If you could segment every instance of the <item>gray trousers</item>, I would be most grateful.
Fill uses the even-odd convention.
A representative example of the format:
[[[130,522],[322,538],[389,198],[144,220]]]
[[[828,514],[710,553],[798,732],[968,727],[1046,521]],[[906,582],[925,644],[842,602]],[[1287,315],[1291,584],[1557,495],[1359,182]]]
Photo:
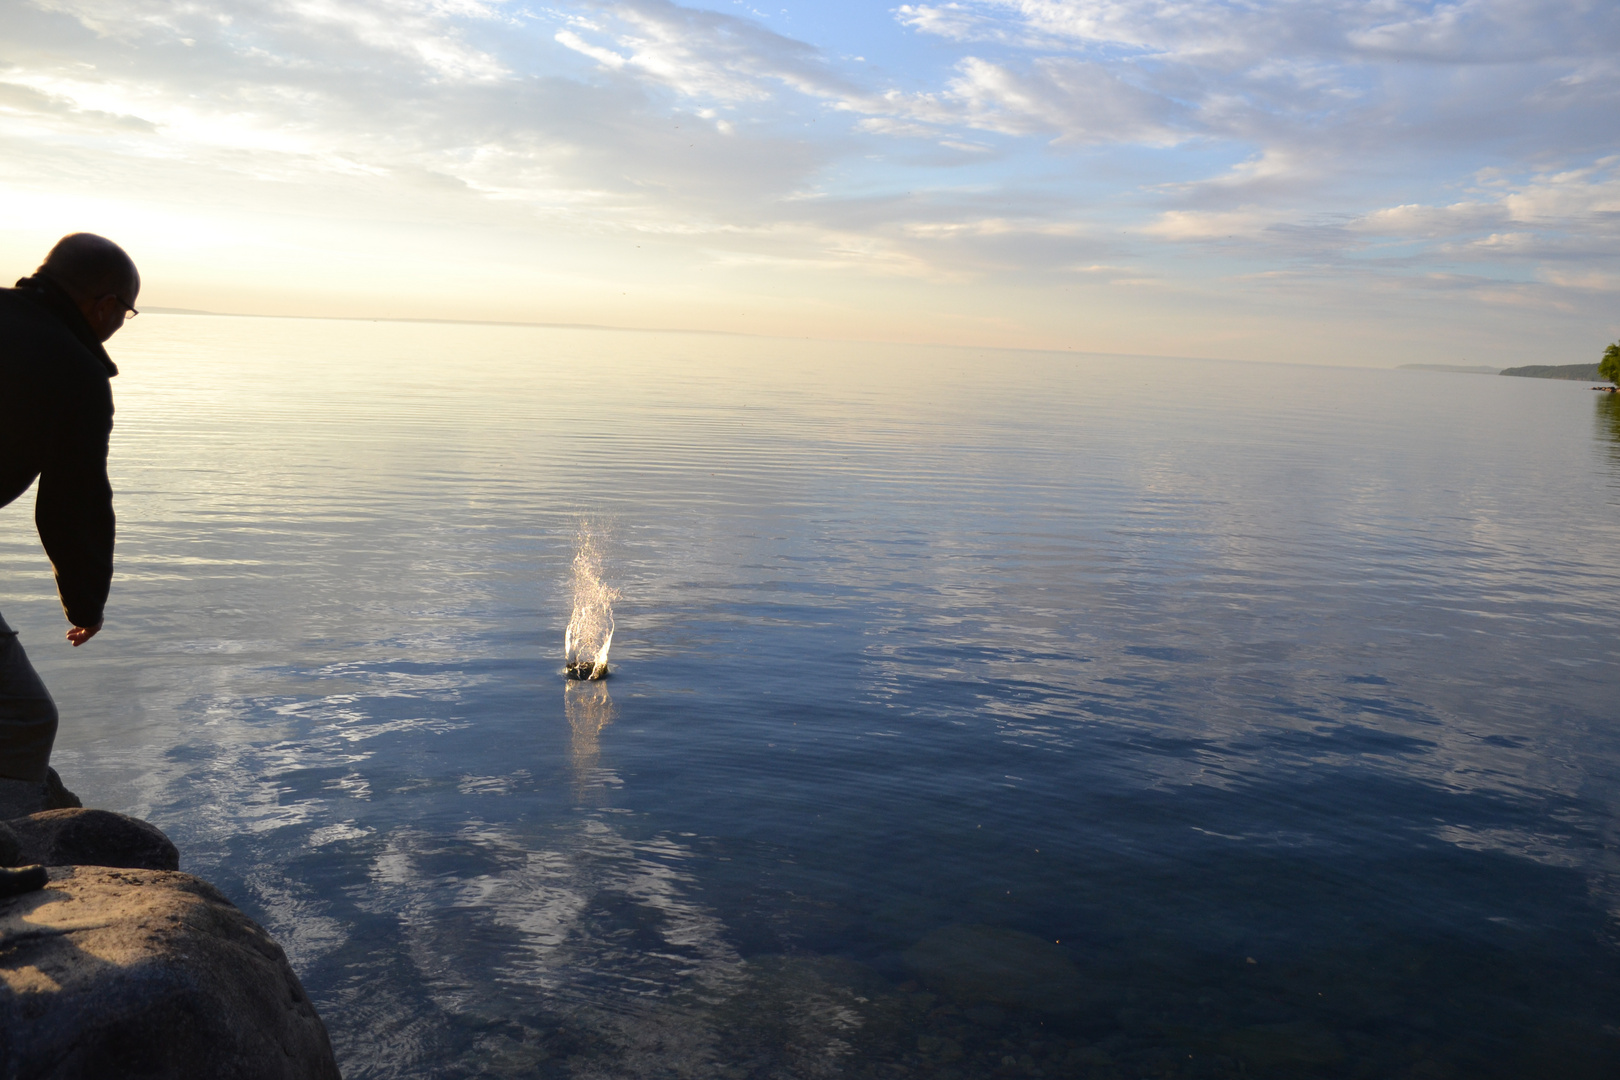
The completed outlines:
[[[58,725],[58,710],[48,691],[29,661],[16,633],[0,618],[0,778],[36,781],[44,781]]]

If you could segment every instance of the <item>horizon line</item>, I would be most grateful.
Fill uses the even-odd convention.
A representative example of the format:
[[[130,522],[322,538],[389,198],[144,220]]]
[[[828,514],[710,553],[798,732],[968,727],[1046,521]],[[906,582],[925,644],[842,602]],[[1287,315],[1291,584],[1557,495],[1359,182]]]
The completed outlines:
[[[215,317],[377,322],[600,330],[618,332],[666,333],[744,337],[772,340],[796,340],[961,349],[982,349],[1011,352],[1126,357],[1142,359],[1269,364],[1316,367],[1343,367],[1371,370],[1397,370],[1353,364],[1307,364],[1297,361],[1267,361],[1237,358],[1086,350],[1069,347],[1040,348],[1024,346],[965,344],[942,342],[910,342],[857,338],[815,338],[808,336],[707,329],[624,326],[606,324],[483,319],[281,314],[212,311],[201,309],[151,306],[143,309],[144,313],[206,316]]]

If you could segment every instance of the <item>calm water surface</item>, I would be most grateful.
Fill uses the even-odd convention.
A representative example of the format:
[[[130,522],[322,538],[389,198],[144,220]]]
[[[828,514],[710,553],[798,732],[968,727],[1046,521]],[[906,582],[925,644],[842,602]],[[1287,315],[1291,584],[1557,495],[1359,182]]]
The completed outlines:
[[[0,514],[0,601],[62,705],[56,766],[89,803],[147,816],[177,839],[186,869],[211,879],[279,938],[324,1015],[347,1077],[1608,1077],[1620,1074],[1620,732],[1620,404],[1574,384],[1428,373],[846,345],[690,335],[150,315],[117,338],[119,573],[104,635],[71,651],[25,500]],[[611,680],[570,686],[560,672],[571,560],[581,520],[592,522],[620,600]]]

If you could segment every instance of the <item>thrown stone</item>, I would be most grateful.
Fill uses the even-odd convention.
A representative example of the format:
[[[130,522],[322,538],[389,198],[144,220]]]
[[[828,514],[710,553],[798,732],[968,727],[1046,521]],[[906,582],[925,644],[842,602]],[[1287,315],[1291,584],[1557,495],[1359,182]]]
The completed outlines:
[[[219,1080],[338,1080],[339,1074],[326,1031],[281,950],[264,931],[203,880],[175,872],[78,866],[52,868],[46,888],[0,902],[0,1032],[0,1076],[23,1076],[47,1080],[81,1080],[117,1075],[176,1080],[207,1077]]]
[[[6,823],[19,842],[19,852],[12,861],[57,866],[78,865],[177,871],[179,864],[178,852],[173,843],[156,827],[138,819],[109,811],[81,808],[52,810],[14,819]]]

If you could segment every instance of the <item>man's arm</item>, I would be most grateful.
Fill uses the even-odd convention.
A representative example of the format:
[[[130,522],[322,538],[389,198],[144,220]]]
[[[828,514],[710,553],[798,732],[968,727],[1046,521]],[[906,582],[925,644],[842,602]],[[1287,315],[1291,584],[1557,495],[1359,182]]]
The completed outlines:
[[[110,388],[102,385],[93,408],[62,433],[62,441],[40,474],[35,512],[36,526],[53,569],[64,612],[74,627],[67,636],[76,646],[85,642],[101,627],[112,574],[115,521],[106,463],[112,411]]]

